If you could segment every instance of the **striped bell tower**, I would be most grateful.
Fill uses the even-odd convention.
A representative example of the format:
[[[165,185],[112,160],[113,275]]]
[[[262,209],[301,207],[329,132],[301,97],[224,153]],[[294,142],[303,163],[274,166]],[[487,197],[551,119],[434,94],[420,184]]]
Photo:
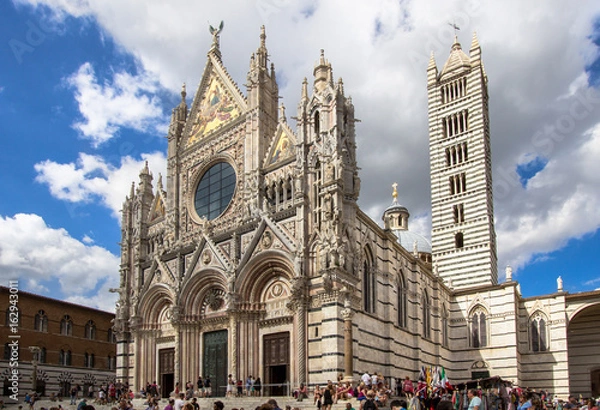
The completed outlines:
[[[497,284],[497,256],[494,224],[487,78],[481,58],[481,48],[474,33],[468,57],[455,37],[450,54],[440,73],[432,54],[427,71],[432,215],[432,257],[435,271],[453,288],[463,288],[487,284]]]

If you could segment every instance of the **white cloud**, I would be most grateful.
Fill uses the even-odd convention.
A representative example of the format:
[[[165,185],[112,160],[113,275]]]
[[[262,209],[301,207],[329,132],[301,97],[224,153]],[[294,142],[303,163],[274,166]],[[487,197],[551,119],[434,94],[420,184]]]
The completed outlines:
[[[258,26],[267,25],[267,45],[280,82],[280,92],[287,107],[297,104],[303,76],[310,78],[321,47],[333,66],[335,77],[343,76],[346,93],[352,95],[358,119],[358,156],[362,182],[361,205],[377,222],[388,203],[391,183],[398,182],[401,201],[413,215],[426,215],[430,210],[427,112],[425,71],[431,50],[440,69],[446,59],[454,36],[449,20],[460,25],[459,38],[468,53],[472,32],[477,30],[489,83],[496,216],[500,262],[522,267],[535,255],[558,249],[570,239],[598,229],[599,190],[595,163],[588,152],[597,149],[597,132],[585,134],[598,123],[598,104],[589,101],[587,115],[575,118],[572,107],[581,112],[581,98],[588,90],[585,67],[599,55],[589,40],[593,19],[600,14],[599,2],[582,2],[566,9],[562,0],[548,0],[541,8],[537,3],[509,0],[500,3],[473,1],[353,2],[351,7],[342,0],[329,2],[272,0],[182,3],[130,1],[29,0],[28,4],[44,4],[61,16],[94,18],[107,34],[135,57],[160,84],[176,92],[182,81],[195,85],[200,79],[211,39],[204,23],[198,24],[198,15],[214,24],[225,20],[221,41],[223,60],[233,78],[243,87],[250,54],[258,45]],[[85,129],[99,142],[113,133],[113,127],[130,126],[126,121],[103,120],[105,104],[83,104],[82,114],[90,116]],[[86,193],[104,191],[93,186],[90,174],[65,183],[67,190],[56,180],[52,180],[60,195],[82,201]],[[548,165],[522,189],[515,171],[522,160],[539,156],[548,160]],[[101,101],[112,101],[110,91],[120,83],[101,88],[89,68],[81,69],[82,87]],[[573,123],[560,132],[560,119],[574,119]],[[126,90],[127,95],[149,90],[142,87]],[[84,180],[85,190],[74,182]],[[129,16],[136,14],[135,26]]]
[[[75,88],[75,98],[78,103],[80,112],[84,119],[73,124],[76,129],[81,132],[82,136],[91,140],[93,145],[97,146],[110,139],[123,127],[153,134],[165,130],[165,121],[160,104],[160,100],[154,95],[159,89],[158,83],[152,76],[144,72],[138,76],[123,72],[115,73],[111,83],[99,84],[91,64],[85,62],[76,72],[66,79],[68,85]]]
[[[53,197],[75,203],[80,202],[86,203],[93,201],[98,201],[112,212],[112,215],[120,221],[120,212],[124,199],[130,192],[132,182],[140,180],[138,176],[146,161],[148,161],[150,169],[153,174],[155,187],[158,174],[166,175],[166,159],[163,153],[156,152],[141,155],[141,159],[137,160],[127,156],[121,158],[121,162],[118,168],[106,162],[102,157],[81,153],[77,162],[61,164],[50,160],[43,161],[34,166],[38,174],[35,179],[41,183],[47,184]]]
[[[98,307],[104,298],[107,304],[103,305],[103,309],[109,309],[112,298],[103,291],[104,287],[118,285],[120,258],[103,248],[96,246],[88,246],[70,236],[66,230],[51,228],[40,216],[33,214],[17,214],[12,217],[0,217],[0,279],[5,283],[12,279],[22,280],[27,283],[26,290],[42,293],[46,293],[58,282],[63,298],[79,295],[86,306]],[[94,293],[98,284],[102,286],[98,295]],[[54,298],[60,296],[53,294]]]

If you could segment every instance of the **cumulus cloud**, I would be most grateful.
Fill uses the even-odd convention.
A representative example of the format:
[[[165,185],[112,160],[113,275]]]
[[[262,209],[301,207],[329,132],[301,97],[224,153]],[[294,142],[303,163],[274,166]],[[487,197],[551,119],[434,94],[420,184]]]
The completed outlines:
[[[111,83],[99,84],[91,63],[84,63],[77,71],[66,79],[67,84],[75,90],[75,97],[84,120],[75,122],[72,126],[80,132],[83,137],[91,140],[93,145],[97,146],[111,139],[121,127],[130,128],[141,132],[156,133],[166,128],[160,105],[160,99],[153,95],[160,89],[155,79],[149,74],[132,75],[126,72],[119,72],[115,73]]]
[[[379,223],[382,210],[388,205],[390,185],[398,181],[401,202],[419,218],[430,213],[427,110],[425,71],[432,50],[440,69],[447,57],[455,34],[448,21],[460,25],[459,39],[468,52],[472,32],[477,30],[489,84],[495,203],[500,263],[523,267],[535,256],[561,248],[567,241],[598,229],[597,207],[600,196],[590,152],[597,150],[598,105],[588,98],[587,115],[575,117],[571,111],[590,90],[585,69],[598,57],[598,49],[590,42],[594,20],[600,13],[599,2],[583,2],[567,9],[561,0],[549,0],[542,6],[517,0],[496,3],[475,1],[354,2],[351,8],[345,1],[233,1],[225,3],[151,3],[138,1],[18,0],[26,4],[43,5],[59,16],[92,17],[123,49],[129,51],[160,84],[176,92],[181,82],[198,83],[212,38],[198,20],[199,15],[215,24],[225,19],[221,42],[224,63],[237,83],[243,86],[250,53],[258,46],[258,26],[267,25],[267,45],[279,79],[280,92],[287,107],[297,104],[303,76],[310,77],[321,47],[332,64],[335,77],[343,77],[346,93],[352,95],[358,119],[358,156],[362,181],[361,206]],[[85,121],[83,131],[95,136],[98,143],[114,132],[112,127],[128,126],[126,121]],[[519,166],[536,157],[543,158],[544,167],[522,188],[517,171]],[[92,89],[91,94],[104,96],[106,89],[98,85],[89,66],[81,70],[82,90]],[[62,195],[84,199],[86,191],[71,183],[72,192],[57,190]],[[419,219],[416,226],[428,226]],[[129,19],[135,13],[136,25]]]
[[[49,160],[35,164],[34,168],[37,172],[36,181],[47,185],[52,195],[59,199],[74,203],[88,203],[92,201],[97,201],[109,209],[114,217],[120,220],[119,212],[126,197],[130,192],[132,182],[140,180],[138,176],[146,160],[156,181],[158,174],[166,175],[166,158],[164,153],[156,152],[141,155],[141,159],[135,159],[129,156],[122,157],[119,167],[112,166],[103,157],[81,153],[77,161],[69,163],[59,163]]]
[[[85,305],[107,309],[112,309],[109,305],[115,301],[104,292],[103,288],[97,289],[98,285],[111,286],[118,285],[119,257],[98,246],[89,246],[71,237],[66,230],[52,228],[37,214],[17,214],[12,217],[0,217],[0,279],[5,283],[12,279],[23,280],[26,284],[25,289],[38,293],[47,293],[52,284],[59,282],[61,294],[63,298],[79,296]]]

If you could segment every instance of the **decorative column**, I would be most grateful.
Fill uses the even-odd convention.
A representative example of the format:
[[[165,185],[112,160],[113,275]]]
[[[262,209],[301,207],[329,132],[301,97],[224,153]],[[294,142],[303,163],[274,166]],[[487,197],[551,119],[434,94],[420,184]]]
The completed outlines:
[[[306,365],[306,361],[307,357],[306,352],[306,320],[307,304],[306,300],[303,300],[298,303],[296,313],[298,329],[298,354],[297,358],[298,362],[298,367],[299,383],[306,383],[306,376],[307,372]]]
[[[242,375],[237,374],[238,363],[237,362],[237,356],[238,350],[237,348],[238,342],[237,325],[236,314],[232,312],[229,315],[229,325],[231,337],[231,346],[230,353],[231,361],[230,372],[234,377],[239,379],[243,379]]]
[[[354,315],[354,311],[352,310],[350,296],[347,294],[344,301],[344,308],[341,312],[344,322],[344,356],[345,364],[344,362],[345,372],[344,379],[347,381],[353,381],[353,331],[352,326],[353,324],[352,319]]]

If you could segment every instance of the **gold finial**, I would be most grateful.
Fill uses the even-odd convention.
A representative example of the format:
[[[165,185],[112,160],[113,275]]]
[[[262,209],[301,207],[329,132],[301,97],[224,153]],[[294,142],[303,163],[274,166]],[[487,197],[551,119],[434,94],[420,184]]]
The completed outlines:
[[[394,201],[396,201],[398,196],[397,188],[398,184],[395,182],[392,184],[393,190],[392,196]]]

